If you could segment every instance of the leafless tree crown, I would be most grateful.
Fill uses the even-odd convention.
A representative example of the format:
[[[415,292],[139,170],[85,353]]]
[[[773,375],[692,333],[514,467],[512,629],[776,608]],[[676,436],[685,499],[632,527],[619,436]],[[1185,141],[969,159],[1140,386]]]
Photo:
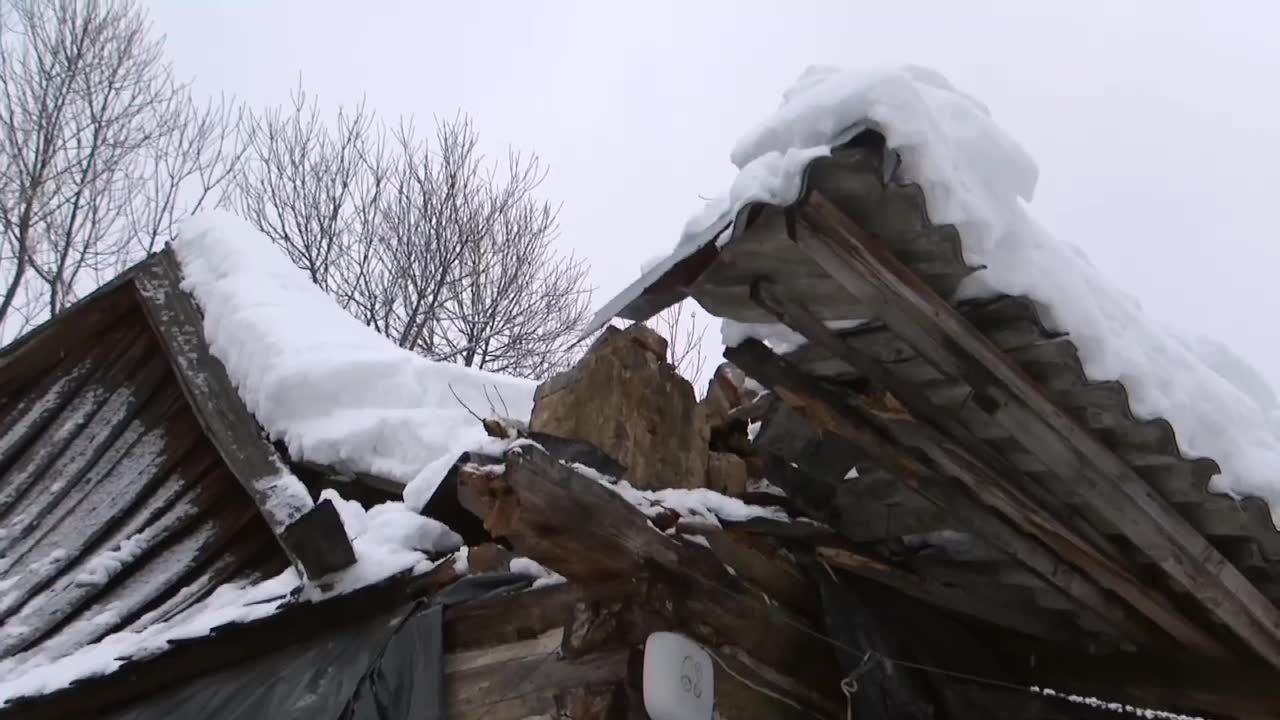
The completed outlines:
[[[170,239],[182,217],[208,206],[230,206],[267,235],[344,308],[403,347],[431,357],[514,375],[542,377],[563,366],[590,304],[584,262],[555,253],[558,208],[536,196],[546,171],[536,156],[510,152],[502,163],[484,158],[472,121],[461,115],[438,121],[426,136],[410,121],[389,128],[362,104],[327,117],[300,87],[285,107],[249,112],[227,97],[202,103],[176,77],[144,12],[133,0],[9,0],[0,6],[0,336],[10,340]]]
[[[705,332],[705,324],[701,322],[694,305],[691,301],[686,300],[666,308],[651,321],[656,331],[668,340],[668,361],[700,392],[705,379],[706,357],[703,347]]]
[[[132,1],[58,0],[11,0],[0,6],[0,228],[3,232],[0,256],[0,327],[7,338],[58,311],[170,235],[176,218],[206,202],[235,162],[231,103],[198,105],[164,59],[162,41],[153,37],[147,17]]]
[[[292,260],[351,313],[403,347],[431,357],[507,374],[541,378],[567,364],[570,346],[589,309],[585,263],[555,254],[558,208],[535,196],[546,172],[536,157],[509,152],[504,163],[488,162],[480,151],[475,127],[465,115],[437,121],[428,138],[409,120],[389,129],[363,105],[340,110],[330,123],[300,88],[288,106],[246,115],[247,152],[234,181],[229,204],[287,252]]]

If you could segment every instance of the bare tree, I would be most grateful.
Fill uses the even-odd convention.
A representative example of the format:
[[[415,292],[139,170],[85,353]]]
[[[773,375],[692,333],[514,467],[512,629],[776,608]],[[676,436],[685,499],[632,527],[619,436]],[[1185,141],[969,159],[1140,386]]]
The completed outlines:
[[[331,292],[347,284],[353,269],[347,266],[355,257],[348,251],[374,230],[363,216],[371,207],[383,176],[381,138],[375,135],[374,118],[361,104],[352,113],[341,109],[333,126],[325,123],[314,100],[310,101],[300,85],[291,95],[291,105],[245,115],[246,156],[236,175],[234,192],[227,203],[281,247],[321,288]]]
[[[222,192],[237,169],[246,149],[241,133],[243,111],[233,99],[225,97],[199,104],[185,87],[171,95],[161,113],[171,124],[173,130],[162,135],[139,154],[126,178],[125,190],[129,199],[127,228],[135,247],[120,256],[121,262],[128,262],[138,255],[154,252],[165,242],[173,240],[180,220],[203,209],[218,206],[222,200]]]
[[[668,361],[686,378],[694,385],[695,389],[701,388],[706,365],[706,356],[703,349],[705,326],[701,321],[693,304],[687,300],[666,308],[653,319],[654,329],[668,340]]]
[[[197,111],[186,88],[177,82],[163,55],[163,41],[153,36],[146,14],[131,0],[12,0],[0,7],[0,227],[4,251],[0,255],[0,323],[8,336],[58,311],[167,234],[185,201],[187,180],[196,175],[204,187],[196,206],[220,182],[222,155],[208,150],[226,135],[225,114]]]
[[[512,152],[502,164],[485,161],[472,121],[461,115],[436,122],[434,136],[422,138],[411,120],[390,131],[361,105],[353,111],[339,110],[335,123],[327,123],[299,88],[290,106],[248,117],[248,152],[237,174],[230,204],[286,251],[294,262],[356,317],[404,347],[429,357],[520,376],[541,377],[567,364],[568,347],[587,315],[586,267],[579,261],[554,254],[558,209],[534,196],[545,174],[537,158]]]

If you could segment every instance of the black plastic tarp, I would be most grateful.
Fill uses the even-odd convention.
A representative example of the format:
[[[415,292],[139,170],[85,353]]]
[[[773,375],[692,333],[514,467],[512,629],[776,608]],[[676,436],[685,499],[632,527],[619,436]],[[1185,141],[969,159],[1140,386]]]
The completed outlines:
[[[308,639],[238,665],[202,677],[136,703],[107,716],[113,720],[294,720],[439,720],[445,717],[442,626],[446,607],[528,587],[529,578],[502,572],[464,578],[434,597],[334,629],[299,627],[296,632]]]
[[[820,585],[827,635],[837,642],[836,653],[846,674],[856,674],[857,690],[852,696],[853,716],[863,720],[988,720],[992,718],[1017,718],[1025,720],[1098,720],[1115,716],[1109,711],[1040,696],[1015,683],[1002,684],[1010,675],[1002,666],[997,653],[990,650],[965,625],[916,600],[869,581],[841,573],[839,579],[824,570],[813,569],[810,573]]]

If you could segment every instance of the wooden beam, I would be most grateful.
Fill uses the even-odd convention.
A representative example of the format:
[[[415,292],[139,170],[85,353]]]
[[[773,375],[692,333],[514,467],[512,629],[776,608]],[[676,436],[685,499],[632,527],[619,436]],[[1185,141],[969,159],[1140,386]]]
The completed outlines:
[[[817,588],[789,555],[770,539],[733,532],[708,532],[702,535],[717,558],[733,569],[741,579],[759,588],[781,604],[809,617],[816,617],[820,609]]]
[[[212,355],[204,336],[202,318],[191,297],[180,289],[180,272],[170,250],[163,251],[138,268],[133,281],[140,304],[168,357],[169,362],[197,419],[223,460],[255,504],[294,565],[313,580],[354,564],[355,554],[336,511],[315,505],[299,513],[294,502],[279,502],[277,484],[288,466],[262,435],[259,425],[238,395],[222,363]]]
[[[1094,507],[1118,527],[1169,576],[1268,662],[1280,668],[1280,611],[1126,464],[1063,410],[1006,355],[970,326],[956,310],[897,260],[887,248],[820,193],[812,190],[800,207],[796,239],[802,247],[854,296],[877,307],[882,321],[942,372],[961,378],[973,388],[976,404],[1062,479],[1084,486]]]
[[[1245,664],[1228,661],[1206,662],[1200,657],[1190,658],[1177,653],[1096,655],[1066,651],[1047,653],[1028,645],[1006,643],[1005,651],[1010,656],[1025,659],[1020,667],[1009,668],[1017,674],[1009,679],[1020,683],[1049,688],[1061,693],[1072,693],[1158,709],[1183,708],[1183,712],[1244,720],[1273,720],[1280,716],[1280,676],[1272,668],[1255,663]]]
[[[544,714],[554,717],[568,711],[567,698],[575,690],[588,687],[610,687],[626,681],[629,659],[632,651],[625,649],[591,655],[580,659],[560,658],[554,647],[545,652],[537,652],[538,646],[518,648],[535,654],[456,669],[446,674],[445,681],[449,718],[473,720],[493,720],[500,718],[519,720]],[[587,720],[605,720],[607,713],[568,716]],[[473,662],[481,662],[480,658],[467,658]],[[496,648],[488,652],[498,653],[501,648]]]
[[[613,490],[555,460],[535,446],[522,446],[507,452],[500,474],[475,466],[463,466],[458,473],[459,496],[464,506],[484,519],[485,526],[494,536],[508,538],[515,550],[575,581],[591,584],[633,580],[641,605],[710,647],[734,645],[768,665],[796,677],[814,677],[838,687],[832,649],[802,617],[772,603],[727,570],[724,565],[706,546],[678,541],[651,527],[647,517]]]
[[[965,488],[930,469],[904,448],[878,433],[864,408],[844,402],[844,393],[816,381],[757,341],[748,340],[724,351],[724,356],[754,379],[773,390],[789,406],[805,415],[821,430],[843,435],[857,445],[880,467],[892,473],[917,494],[947,511],[961,528],[980,536],[1006,552],[1048,583],[1076,601],[1084,612],[1091,613],[1120,637],[1139,642],[1158,642],[1160,637],[1143,619],[1115,600],[1093,581],[1059,559],[1035,539],[1021,532],[993,510],[977,501]]]
[[[1015,596],[994,583],[985,587],[949,585],[887,564],[842,548],[820,547],[816,549],[819,558],[833,566],[872,580],[929,603],[1002,627],[1065,646],[1080,646],[1085,639],[1074,627],[1053,619],[1053,615],[1026,598]]]
[[[1217,657],[1228,657],[1228,651],[1210,634],[1175,608],[1157,589],[1147,586],[1119,562],[1119,554],[1102,533],[1085,523],[1070,506],[1022,476],[1021,472],[977,437],[953,415],[937,407],[921,390],[897,378],[876,359],[845,343],[808,308],[768,282],[756,282],[752,297],[794,330],[848,364],[870,380],[875,390],[858,397],[878,422],[899,444],[920,449],[944,475],[961,480],[983,503],[995,509],[1021,531],[1036,538],[1105,588],[1118,594],[1143,615],[1185,645]],[[892,403],[900,412],[877,411],[877,405]]]

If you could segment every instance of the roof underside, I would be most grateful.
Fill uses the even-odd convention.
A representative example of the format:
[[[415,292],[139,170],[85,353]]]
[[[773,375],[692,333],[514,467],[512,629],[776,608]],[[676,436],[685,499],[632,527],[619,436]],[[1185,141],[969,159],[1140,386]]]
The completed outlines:
[[[773,479],[795,495],[815,498],[814,513],[824,514],[823,498],[834,503],[826,519],[896,574],[864,568],[867,574],[953,609],[1042,637],[1087,644],[1095,649],[1185,647],[1208,655],[1268,655],[1255,638],[1276,633],[1274,603],[1280,600],[1280,539],[1261,501],[1235,502],[1204,489],[1218,468],[1214,460],[1183,457],[1168,421],[1135,418],[1122,384],[1087,379],[1071,338],[1048,330],[1030,299],[1010,296],[956,304],[913,324],[902,320],[937,298],[950,299],[972,268],[966,264],[956,228],[930,223],[922,190],[899,177],[896,158],[875,132],[866,132],[809,165],[801,199],[788,208],[755,204],[739,210],[730,240],[718,249],[710,245],[627,304],[618,315],[639,320],[688,295],[717,317],[747,322],[778,322],[781,318],[811,341],[785,358],[746,368],[752,353],[725,354],[787,402],[768,417],[756,439],[757,448],[779,459]],[[1141,484],[1139,506],[1153,509],[1124,521],[1046,448],[1062,447],[1056,437],[1037,444],[1000,414],[1010,409],[991,400],[955,343],[939,342],[947,313],[956,313],[959,330],[994,348],[1012,376],[976,366],[977,377],[1005,377],[1048,397],[1072,427],[1086,430],[1085,444],[1101,442],[1102,464],[1118,458],[1123,476]],[[953,481],[958,475],[938,460],[958,447],[1004,490],[987,496],[968,483],[955,482],[939,496],[917,481],[926,474]],[[1209,542],[1191,572],[1173,567],[1188,556],[1150,539],[1179,532],[1161,525],[1161,513],[1168,509],[1189,526],[1187,544]],[[892,259],[864,261],[865,277],[833,267],[839,244],[854,236],[870,238],[866,247],[884,248]],[[867,404],[887,382],[914,398],[890,397],[892,413],[864,412],[862,426],[848,413],[835,420],[822,413]],[[814,339],[823,332],[803,329],[805,314],[812,320],[871,319],[870,323],[836,333],[848,351]],[[998,500],[1010,494],[1055,523],[1056,530],[1028,530]],[[879,295],[853,292],[850,285],[888,266],[903,268],[902,282],[881,284]],[[1232,621],[1215,598],[1237,592],[1254,619]],[[834,241],[822,218],[823,208],[834,208],[851,233]],[[1048,576],[1040,555],[1080,573],[1068,582]],[[1060,549],[1063,531],[1093,559],[1085,563]],[[1180,573],[1209,578],[1216,591],[1177,580]],[[983,599],[987,611],[947,594],[957,589]],[[1261,631],[1241,631],[1256,619]],[[845,479],[848,468],[857,467],[857,478]]]
[[[175,615],[226,583],[278,574],[289,562],[251,498],[245,493],[203,431],[129,284],[124,282],[71,311],[37,338],[3,357],[4,383],[0,390],[0,566],[5,590],[0,595],[0,655],[20,663],[27,652],[55,658],[123,629],[137,630]]]

